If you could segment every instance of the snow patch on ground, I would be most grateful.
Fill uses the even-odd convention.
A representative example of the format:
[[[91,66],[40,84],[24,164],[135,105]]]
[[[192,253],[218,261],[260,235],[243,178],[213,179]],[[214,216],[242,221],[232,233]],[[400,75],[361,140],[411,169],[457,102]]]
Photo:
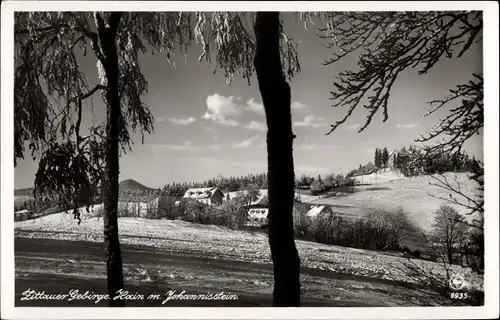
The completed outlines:
[[[267,264],[271,263],[268,239],[266,234],[239,230],[232,230],[224,227],[209,225],[200,225],[178,220],[155,220],[136,218],[119,218],[120,243],[159,248],[166,252],[190,252],[198,257],[214,258]],[[407,259],[373,251],[328,245],[306,241],[296,240],[296,245],[302,261],[303,266],[315,269],[326,270],[359,276],[364,276],[397,281],[418,282],[406,269],[405,263]],[[69,240],[79,240],[95,242],[103,242],[103,222],[93,217],[82,221],[81,225],[56,224],[45,222],[34,226],[31,221],[15,222],[15,237]],[[415,260],[416,263],[439,272],[444,272],[439,264],[429,261]],[[482,278],[476,275],[467,274],[467,279],[472,279],[475,286],[482,287]],[[453,270],[463,274],[467,271],[458,266],[453,266]],[[391,272],[387,273],[387,266],[391,266]]]
[[[365,215],[375,210],[380,210],[395,211],[400,208],[404,209],[413,223],[424,230],[428,230],[432,223],[434,216],[434,212],[443,204],[450,205],[458,211],[466,216],[467,220],[471,221],[477,217],[477,215],[466,215],[470,211],[462,206],[448,202],[443,199],[449,199],[450,192],[439,186],[439,182],[429,175],[425,175],[381,182],[375,185],[364,185],[355,187],[355,192],[339,198],[321,198],[313,200],[307,203],[318,205],[329,205],[335,207],[335,210],[339,212],[354,215]],[[448,172],[443,175],[457,189],[459,184],[461,190],[467,195],[473,195],[477,193],[477,184],[473,181],[469,179],[469,173]],[[467,199],[455,195],[459,201],[467,203]],[[387,180],[392,174],[387,174]]]

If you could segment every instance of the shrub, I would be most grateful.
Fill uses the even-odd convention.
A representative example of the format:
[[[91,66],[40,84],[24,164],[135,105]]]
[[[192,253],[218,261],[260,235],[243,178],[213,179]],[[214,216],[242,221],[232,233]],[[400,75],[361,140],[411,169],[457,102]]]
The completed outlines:
[[[154,200],[146,203],[145,204],[145,209],[146,213],[145,216],[150,219],[158,219],[159,217],[159,208],[158,203]]]
[[[138,203],[128,202],[119,202],[118,205],[118,217],[137,217],[138,215]]]
[[[234,215],[226,211],[222,207],[208,206],[206,209],[205,214],[202,219],[201,223],[206,224],[225,226],[230,228],[234,228],[238,227],[237,222],[237,217]]]
[[[182,205],[181,207],[180,205],[181,213],[182,213],[181,218],[182,220],[195,223],[199,223],[203,214],[203,208],[207,206],[195,200],[188,199],[184,199],[181,201]]]
[[[463,215],[462,215],[452,207],[448,205],[442,205],[435,213],[434,222],[432,228],[431,240],[439,246],[439,251],[445,253],[449,264],[452,264],[454,260],[454,255],[459,251],[459,247],[462,242],[464,242],[467,236],[468,226]]]
[[[294,232],[296,236],[307,237],[310,233],[311,223],[311,219],[306,215],[309,209],[309,205],[299,202],[295,202],[294,205],[293,216],[294,228]]]
[[[236,228],[240,228],[244,226],[248,220],[248,210],[243,207],[242,203],[236,199],[232,199],[221,204],[218,209],[227,217],[226,219],[230,221],[226,226]]]
[[[168,196],[164,192],[158,199],[158,210],[156,218],[161,219],[175,220],[176,219],[182,216],[182,212],[181,211],[182,207],[178,206],[175,205],[175,201],[174,198]]]
[[[466,239],[461,243],[462,266],[468,266],[474,271],[478,273],[483,273],[484,271],[484,221],[482,217],[478,220],[474,220],[469,229]]]
[[[396,250],[400,248],[406,237],[404,226],[406,222],[406,215],[403,210],[399,210],[395,213],[381,211],[377,211],[370,214],[365,219],[354,219],[341,217],[333,213],[322,213],[317,216],[310,226],[310,231],[315,241],[327,244],[331,244],[358,248],[388,250]]]

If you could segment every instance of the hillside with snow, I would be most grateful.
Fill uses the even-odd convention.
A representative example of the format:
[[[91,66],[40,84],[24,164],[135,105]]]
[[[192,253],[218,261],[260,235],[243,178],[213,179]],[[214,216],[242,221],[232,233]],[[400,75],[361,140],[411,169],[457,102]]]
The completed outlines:
[[[364,176],[365,181],[371,181],[376,179],[377,183],[356,186],[353,193],[344,194],[339,197],[315,197],[305,202],[317,205],[331,205],[337,211],[348,215],[363,216],[375,210],[395,211],[399,208],[403,208],[414,223],[426,231],[431,226],[435,211],[443,204],[449,204],[462,214],[467,214],[468,210],[462,206],[448,202],[443,199],[450,199],[450,192],[438,185],[438,181],[432,176],[428,175],[404,178],[389,172],[385,174],[380,174],[375,178],[374,174]],[[469,173],[448,172],[443,175],[456,188],[460,187],[464,194],[471,195],[476,194],[477,183],[469,179]],[[459,201],[468,203],[466,199],[454,195]],[[466,216],[469,221],[476,218],[475,214]]]
[[[370,174],[365,175],[361,175],[353,177],[357,184],[366,185],[371,185],[391,181],[405,179],[407,178],[398,170],[382,169],[377,172],[374,172]]]

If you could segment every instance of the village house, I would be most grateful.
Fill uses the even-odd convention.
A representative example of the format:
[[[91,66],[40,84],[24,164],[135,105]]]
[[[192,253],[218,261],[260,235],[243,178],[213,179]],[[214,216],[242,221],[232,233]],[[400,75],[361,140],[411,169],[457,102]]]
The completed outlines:
[[[34,214],[31,210],[25,209],[17,211],[14,214],[14,221],[22,221],[30,219]]]
[[[211,205],[217,205],[222,203],[224,198],[224,194],[216,187],[211,187],[207,188],[198,188],[188,189],[185,194],[183,198],[188,199],[192,199],[204,204]]]
[[[397,164],[396,163],[396,159],[398,159],[400,167],[406,167],[409,163],[412,157],[412,155],[409,151],[393,150],[389,155],[389,161],[388,166],[391,168],[396,168]]]
[[[311,219],[314,219],[321,215],[325,215],[337,217],[342,218],[347,218],[349,219],[356,218],[350,214],[337,209],[331,206],[327,205],[313,205],[305,215]]]
[[[269,209],[265,207],[259,206],[253,206],[248,209],[248,221],[247,226],[261,227],[267,225],[268,219],[268,215]]]

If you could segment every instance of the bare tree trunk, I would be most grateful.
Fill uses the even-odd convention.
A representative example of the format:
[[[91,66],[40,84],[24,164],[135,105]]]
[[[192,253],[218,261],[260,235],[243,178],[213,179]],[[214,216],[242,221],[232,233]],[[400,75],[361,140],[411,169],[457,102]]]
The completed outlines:
[[[118,61],[118,57],[116,45],[116,33],[121,13],[112,13],[109,18],[108,25],[110,25],[105,27],[101,25],[98,29],[99,37],[104,56],[104,61],[103,63],[106,74],[107,80],[106,102],[107,106],[107,121],[106,128],[107,140],[105,156],[106,170],[105,169],[104,200],[104,234],[107,274],[107,284],[110,307],[121,307],[125,306],[125,301],[120,299],[114,300],[113,298],[117,295],[117,291],[124,288],[122,262],[119,238],[117,212],[118,214],[119,174],[119,141],[121,110],[118,88],[119,72]]]
[[[286,81],[283,74],[280,57],[279,41],[281,26],[278,12],[258,12],[255,23],[256,45],[256,51],[254,63],[256,69],[259,86],[265,110],[268,130],[267,135],[268,168],[269,226],[269,240],[274,272],[274,279],[273,306],[299,306],[300,300],[300,261],[294,240],[293,224],[294,176],[293,153],[293,140],[295,136],[292,131],[291,110],[291,96],[290,87]]]

